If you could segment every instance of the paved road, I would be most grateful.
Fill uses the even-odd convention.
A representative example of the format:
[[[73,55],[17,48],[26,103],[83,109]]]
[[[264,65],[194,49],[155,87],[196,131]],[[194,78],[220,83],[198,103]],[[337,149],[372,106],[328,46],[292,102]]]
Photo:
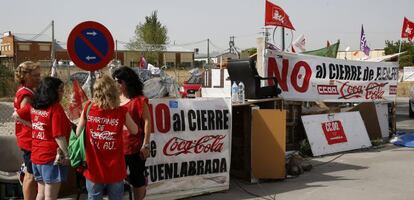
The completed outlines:
[[[398,98],[397,103],[397,130],[406,131],[413,131],[414,129],[414,119],[410,119],[409,116],[408,111],[409,107],[408,102],[408,98]]]
[[[276,181],[266,182],[259,184],[252,184],[232,179],[230,186],[230,190],[226,192],[190,198],[196,200],[219,199],[262,199],[293,200],[363,200],[404,200],[413,199],[414,189],[414,173],[411,172],[414,167],[414,149],[397,147],[389,144],[380,147],[371,149],[368,151],[357,151],[343,154],[339,154],[311,159],[315,169],[296,178],[287,179],[283,181]],[[397,129],[409,131],[414,131],[414,120],[408,117],[408,98],[399,98],[397,102]]]

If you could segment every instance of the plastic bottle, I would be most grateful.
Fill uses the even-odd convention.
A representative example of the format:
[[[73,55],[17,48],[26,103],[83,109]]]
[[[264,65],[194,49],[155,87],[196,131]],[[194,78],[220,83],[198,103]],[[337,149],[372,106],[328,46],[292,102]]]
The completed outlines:
[[[245,99],[245,86],[243,82],[242,81],[238,84],[239,90],[238,99],[239,103],[244,103]]]
[[[231,94],[231,99],[232,103],[237,103],[239,102],[238,98],[239,94],[239,88],[237,84],[235,83],[237,82],[233,82],[231,89],[232,93]]]

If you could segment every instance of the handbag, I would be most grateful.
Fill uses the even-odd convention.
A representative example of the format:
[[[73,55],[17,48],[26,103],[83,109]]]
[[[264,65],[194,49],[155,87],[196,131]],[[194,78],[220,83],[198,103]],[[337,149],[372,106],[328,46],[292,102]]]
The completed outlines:
[[[85,140],[85,127],[83,127],[83,129],[78,137],[76,134],[76,128],[74,131],[73,127],[70,134],[68,149],[68,150],[70,161],[70,165],[75,168],[81,166],[85,167],[86,165],[86,161]],[[90,103],[87,110],[86,114],[86,118],[87,118],[89,111],[91,107],[92,103]]]

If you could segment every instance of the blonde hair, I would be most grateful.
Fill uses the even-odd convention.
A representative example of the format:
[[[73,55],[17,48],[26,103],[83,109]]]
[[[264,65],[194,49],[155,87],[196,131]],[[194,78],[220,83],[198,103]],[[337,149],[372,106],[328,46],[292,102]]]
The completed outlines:
[[[23,62],[16,68],[15,73],[15,81],[21,84],[24,84],[27,76],[29,74],[33,71],[39,68],[41,64],[30,61],[26,61],[24,62]]]
[[[100,108],[105,110],[117,108],[120,104],[120,92],[118,87],[116,83],[111,77],[107,75],[103,75],[103,76],[97,79],[93,87],[93,97],[92,102]]]

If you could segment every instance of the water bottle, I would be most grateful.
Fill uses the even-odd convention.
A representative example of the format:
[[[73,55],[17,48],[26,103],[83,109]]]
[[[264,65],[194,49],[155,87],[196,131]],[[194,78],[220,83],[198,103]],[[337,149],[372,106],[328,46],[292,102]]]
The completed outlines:
[[[231,97],[232,103],[237,103],[239,102],[238,98],[239,90],[238,84],[237,86],[236,82],[233,82],[231,89],[232,93],[231,92]]]
[[[244,103],[245,99],[245,86],[242,81],[238,84],[239,89],[238,98],[239,103]]]

